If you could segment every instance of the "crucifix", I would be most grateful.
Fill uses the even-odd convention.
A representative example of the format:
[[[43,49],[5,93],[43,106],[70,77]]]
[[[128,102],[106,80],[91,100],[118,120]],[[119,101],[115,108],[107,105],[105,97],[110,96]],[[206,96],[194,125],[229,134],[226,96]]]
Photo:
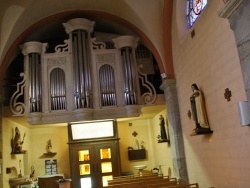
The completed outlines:
[[[135,130],[132,134],[135,138],[138,134]]]

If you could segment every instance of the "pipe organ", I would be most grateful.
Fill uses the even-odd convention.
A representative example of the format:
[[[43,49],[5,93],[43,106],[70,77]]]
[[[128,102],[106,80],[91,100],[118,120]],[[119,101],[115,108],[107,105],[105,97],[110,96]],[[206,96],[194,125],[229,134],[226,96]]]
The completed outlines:
[[[33,41],[27,42],[21,46],[24,57],[24,66],[23,81],[18,84],[17,91],[13,94],[10,105],[12,112],[16,115],[25,115],[30,124],[56,123],[65,122],[102,119],[131,117],[140,115],[141,106],[154,103],[156,93],[154,89],[150,89],[147,93],[151,96],[152,100],[143,101],[140,91],[139,79],[146,78],[146,75],[140,73],[136,59],[135,50],[138,44],[138,38],[133,36],[120,36],[112,39],[113,48],[107,47],[104,42],[97,42],[95,38],[90,38],[94,28],[95,22],[81,18],[75,18],[63,24],[65,30],[69,37],[64,43],[56,46],[54,53],[45,53],[49,44]],[[15,102],[20,95],[24,95],[24,100],[23,104]],[[147,88],[153,88],[151,84],[146,81],[144,85],[151,85]]]

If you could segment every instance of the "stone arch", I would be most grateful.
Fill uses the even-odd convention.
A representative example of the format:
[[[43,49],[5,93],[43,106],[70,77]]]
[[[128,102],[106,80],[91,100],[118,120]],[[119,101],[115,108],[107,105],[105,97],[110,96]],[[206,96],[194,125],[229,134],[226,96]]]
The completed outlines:
[[[94,17],[104,18],[110,21],[120,24],[129,29],[138,35],[142,40],[146,46],[150,49],[154,56],[156,60],[159,67],[161,73],[165,72],[164,69],[163,61],[160,55],[160,54],[153,43],[147,35],[136,26],[131,23],[128,21],[115,15],[99,11],[83,10],[75,10],[73,11],[67,11],[55,14],[47,17],[41,20],[34,23],[30,26],[17,37],[12,44],[8,49],[1,63],[0,76],[0,83],[2,83],[4,78],[5,73],[8,67],[15,56],[20,52],[19,49],[19,45],[24,42],[29,35],[39,30],[39,29],[47,24],[50,24],[56,21],[61,20],[69,19],[75,17],[85,16],[85,15],[90,17],[96,16]],[[13,29],[17,29],[14,26]]]

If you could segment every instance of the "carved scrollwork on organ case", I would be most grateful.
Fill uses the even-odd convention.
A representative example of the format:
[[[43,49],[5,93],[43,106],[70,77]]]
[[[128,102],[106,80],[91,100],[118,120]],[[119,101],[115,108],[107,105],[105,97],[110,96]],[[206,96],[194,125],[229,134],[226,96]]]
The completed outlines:
[[[144,66],[140,65],[138,67],[139,77],[140,81],[141,79],[142,86],[143,86],[148,89],[148,92],[144,93],[142,96],[142,98],[146,104],[153,104],[155,102],[156,98],[156,91],[153,85],[148,81],[147,76],[148,75],[144,74],[140,71],[143,67]]]
[[[26,77],[24,73],[21,73],[20,76],[24,78],[23,79],[20,83],[17,84],[17,88],[16,92],[12,95],[10,102],[10,108],[13,113],[13,114],[17,115],[21,115],[25,113],[26,107],[24,103],[22,102],[18,102],[19,97],[20,97],[24,94],[24,90],[26,79]]]
[[[59,45],[55,47],[55,53],[68,52],[69,52],[69,40],[64,40],[64,44]]]
[[[93,38],[92,41],[92,45],[93,49],[105,49],[106,48],[106,44],[103,42],[96,42],[96,38]]]

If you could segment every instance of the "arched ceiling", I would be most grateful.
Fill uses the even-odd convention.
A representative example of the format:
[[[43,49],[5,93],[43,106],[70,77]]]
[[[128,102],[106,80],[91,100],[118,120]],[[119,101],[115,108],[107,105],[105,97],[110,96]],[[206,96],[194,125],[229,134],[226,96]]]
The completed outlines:
[[[0,16],[1,25],[0,42],[0,63],[8,63],[1,68],[6,69],[13,56],[16,52],[15,49],[26,40],[30,39],[35,40],[47,37],[44,35],[53,35],[54,31],[61,26],[60,24],[74,17],[86,17],[97,22],[95,30],[102,32],[107,32],[111,31],[120,34],[136,34],[142,39],[153,53],[159,65],[161,72],[165,72],[163,64],[164,60],[163,35],[163,8],[164,0],[118,0],[120,1],[114,0],[84,0],[80,1],[76,0],[67,1],[53,0],[55,1],[43,0],[9,0],[11,1],[0,2],[1,11]],[[29,33],[35,33],[32,35]],[[41,33],[41,28],[43,29]]]
[[[48,37],[52,37],[59,34],[65,35],[64,29],[61,24],[72,18],[83,17],[92,20],[96,22],[95,29],[96,32],[112,33],[120,35],[135,35],[139,36],[153,53],[158,63],[161,73],[165,73],[164,60],[164,36],[163,38],[164,29],[163,22],[167,19],[163,17],[164,1],[165,0],[90,0],[75,0],[65,1],[55,0],[51,1],[47,0],[10,0],[6,1],[0,1],[0,83],[2,83],[5,71],[6,71],[10,63],[20,51],[19,45],[31,40],[44,40]],[[163,110],[165,106],[160,106],[158,109],[154,108],[154,113],[150,112],[147,112],[151,117],[155,114]],[[146,112],[143,116],[147,117]],[[173,3],[167,3],[171,5]]]

